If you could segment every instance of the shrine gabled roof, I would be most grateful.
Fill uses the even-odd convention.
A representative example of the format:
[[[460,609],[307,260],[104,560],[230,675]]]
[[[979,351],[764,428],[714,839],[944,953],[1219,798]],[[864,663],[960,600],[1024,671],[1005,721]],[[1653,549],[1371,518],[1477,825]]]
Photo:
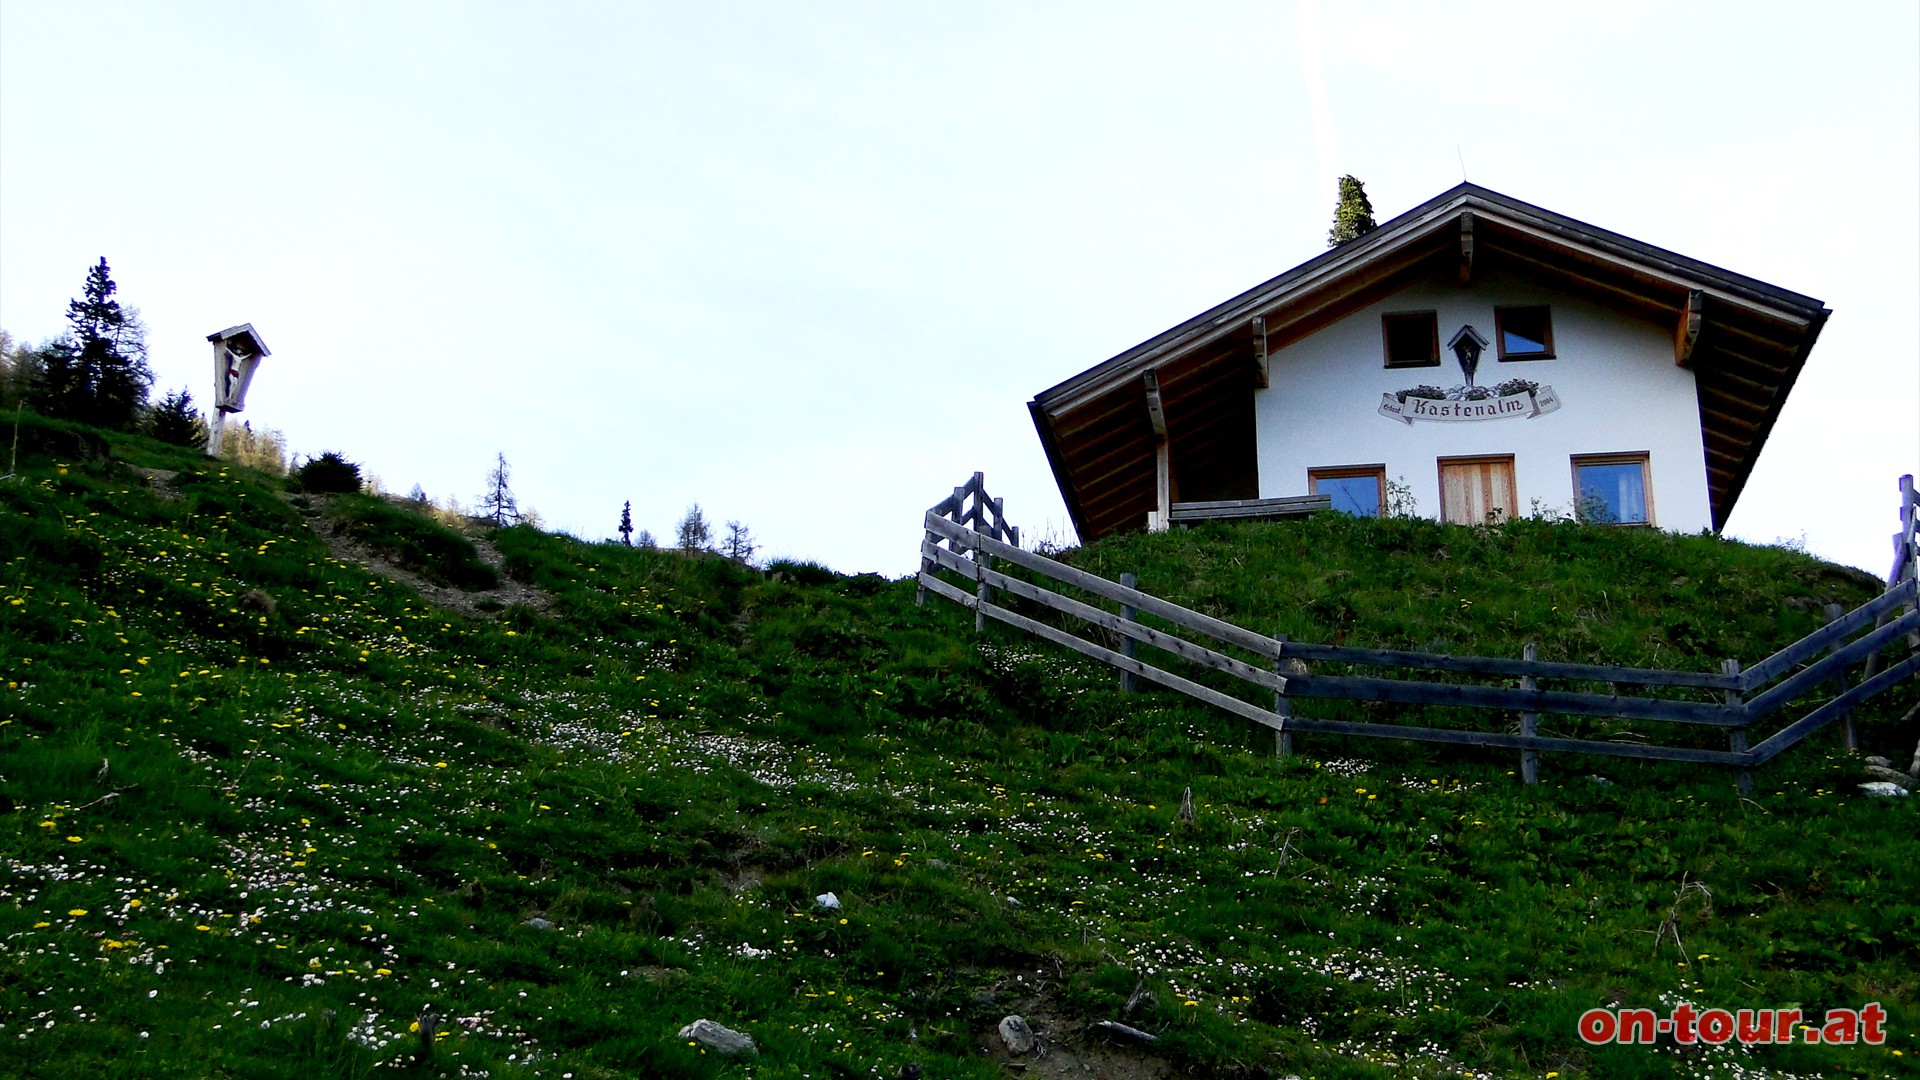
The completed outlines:
[[[1036,395],[1029,407],[1076,530],[1084,541],[1140,526],[1153,500],[1153,434],[1141,402],[1143,376],[1152,370],[1158,377],[1170,423],[1203,433],[1244,405],[1257,371],[1256,334],[1262,332],[1270,354],[1423,277],[1456,272],[1461,280],[1496,269],[1593,300],[1675,329],[1676,360],[1695,371],[1714,528],[1723,526],[1830,311],[1812,298],[1620,235],[1466,182],[1388,221]],[[1214,464],[1207,455],[1243,453],[1229,438],[1209,443],[1204,435],[1185,444],[1182,470],[1205,470]]]

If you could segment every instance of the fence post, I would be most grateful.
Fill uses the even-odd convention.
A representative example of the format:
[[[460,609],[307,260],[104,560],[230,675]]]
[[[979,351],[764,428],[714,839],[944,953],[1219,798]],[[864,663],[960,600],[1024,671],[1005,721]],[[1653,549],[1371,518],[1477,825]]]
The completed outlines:
[[[1735,753],[1745,754],[1748,749],[1748,728],[1743,725],[1729,729],[1729,749]],[[1739,768],[1736,777],[1737,789],[1740,795],[1749,795],[1752,790],[1752,772],[1743,766]],[[1729,676],[1739,676],[1742,666],[1737,659],[1725,659],[1722,663],[1722,672]],[[1743,696],[1737,689],[1725,691],[1725,703],[1732,708],[1743,705]]]
[[[1850,752],[1859,752],[1860,746],[1853,713],[1850,710],[1840,718],[1840,724],[1844,749]],[[1843,616],[1844,610],[1840,604],[1831,603],[1824,606],[1824,611],[1829,625]],[[1833,681],[1834,693],[1843,695],[1847,688],[1846,674],[1844,670],[1836,671]],[[1843,647],[1844,642],[1836,641],[1828,650],[1829,655]]]
[[[1286,721],[1291,718],[1291,704],[1284,692],[1275,690],[1272,710],[1281,718],[1281,727],[1275,730],[1275,757],[1288,758],[1293,755],[1293,734],[1286,729]],[[1277,634],[1273,636],[1277,646],[1273,671],[1284,678],[1287,671],[1287,662],[1284,656],[1288,637],[1284,634]]]
[[[984,631],[987,619],[985,605],[991,603],[992,597],[991,587],[985,576],[986,571],[991,568],[992,557],[976,543],[974,550],[976,585],[976,611],[975,628],[976,634]]]
[[[965,526],[967,521],[966,509],[967,485],[960,485],[953,488],[953,495],[954,505],[952,511],[947,515],[948,519],[961,526]],[[950,539],[946,542],[949,550],[958,553],[964,550],[964,545],[960,540]]]
[[[1137,676],[1132,671],[1122,670],[1120,680],[1120,688],[1123,693],[1131,694],[1137,691]],[[1136,655],[1136,641],[1131,637],[1123,635],[1120,644],[1120,652],[1129,659],[1134,659]],[[1123,602],[1120,611],[1121,618],[1128,623],[1137,621],[1137,612],[1133,606]],[[1136,587],[1137,578],[1133,572],[1123,572],[1119,579],[1121,586],[1131,589]]]
[[[1532,785],[1538,784],[1539,753],[1537,749],[1527,748],[1521,750],[1520,759],[1523,784]],[[1530,737],[1537,735],[1538,714],[1530,712],[1523,712],[1520,721],[1520,734]],[[1538,659],[1537,644],[1528,641],[1523,650],[1523,659],[1531,663]],[[1520,678],[1520,689],[1528,691],[1536,690],[1537,686],[1534,676],[1528,675]]]
[[[1916,530],[1920,525],[1920,496],[1916,496],[1913,474],[1900,476],[1899,484],[1901,503],[1899,512],[1900,528],[1892,537],[1894,561],[1886,583],[1889,590],[1920,575],[1920,566],[1915,566],[1920,557],[1920,545],[1916,545]],[[1881,655],[1878,649],[1868,655],[1862,676],[1862,682],[1872,678],[1879,672]],[[1908,648],[1920,648],[1920,632],[1906,636]],[[1876,629],[1894,617],[1894,613],[1890,612],[1875,621]]]
[[[924,607],[927,591],[923,583],[916,588],[916,607]],[[932,562],[923,555],[920,565],[920,574],[928,574],[932,572],[933,566]],[[937,538],[930,533],[925,535],[928,540],[937,542]]]

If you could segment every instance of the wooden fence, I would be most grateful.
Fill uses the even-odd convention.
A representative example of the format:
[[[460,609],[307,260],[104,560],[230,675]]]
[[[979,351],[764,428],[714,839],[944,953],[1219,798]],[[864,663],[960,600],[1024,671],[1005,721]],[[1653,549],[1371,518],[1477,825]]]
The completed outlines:
[[[1726,766],[1737,769],[1742,792],[1751,788],[1749,771],[1837,720],[1845,719],[1863,702],[1920,674],[1920,575],[1916,575],[1912,477],[1903,478],[1902,550],[1884,593],[1850,612],[1834,613],[1829,624],[1748,668],[1730,659],[1719,672],[1705,673],[1538,660],[1531,645],[1521,659],[1468,656],[1310,644],[1239,627],[1134,588],[1130,574],[1115,582],[1019,548],[998,500],[988,501],[980,473],[926,515],[919,588],[974,610],[977,630],[992,619],[1112,665],[1131,683],[1142,677],[1273,729],[1278,753],[1289,752],[1294,731],[1519,749],[1524,781],[1535,782],[1541,752],[1573,752]],[[1292,700],[1315,698],[1498,710],[1519,715],[1518,731],[1493,732],[1303,717],[1292,713]],[[1722,749],[1540,735],[1537,717],[1546,715],[1650,721],[1721,730],[1728,744]],[[1260,696],[1252,702],[1138,659],[1141,644],[1231,678]],[[1500,684],[1312,673],[1312,665],[1328,663],[1495,678]],[[1749,745],[1749,730],[1803,697],[1837,685],[1844,687],[1830,699],[1757,743]],[[1007,596],[1119,637],[1118,650],[1015,610],[1002,598]],[[994,568],[998,561],[1119,606],[1117,613]],[[1687,700],[1619,693],[1621,685],[1705,691],[1719,700]],[[1606,692],[1541,688],[1542,681],[1606,686]],[[1882,652],[1902,644],[1910,654],[1880,669]],[[938,576],[944,569],[972,583],[970,591]],[[1859,682],[1845,687],[1847,670],[1866,664]],[[1138,621],[1144,613],[1175,629],[1166,631]],[[1251,655],[1252,661],[1227,653],[1226,647]]]

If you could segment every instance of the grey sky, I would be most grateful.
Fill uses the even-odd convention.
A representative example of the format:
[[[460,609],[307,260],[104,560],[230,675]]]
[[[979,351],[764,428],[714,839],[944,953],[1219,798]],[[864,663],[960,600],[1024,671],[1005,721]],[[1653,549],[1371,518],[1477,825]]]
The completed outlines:
[[[340,449],[389,486],[473,500],[498,449],[513,463],[516,491],[555,528],[604,539],[630,498],[637,525],[666,534],[690,502],[751,525],[773,553],[898,574],[914,565],[920,512],[977,468],[1031,536],[1066,521],[1024,405],[1032,394],[1323,250],[1339,172],[1361,176],[1382,219],[1470,178],[1514,197],[1824,300],[1835,312],[1730,523],[1729,534],[1762,541],[1804,536],[1816,553],[1885,573],[1896,475],[1920,466],[1920,215],[1920,24],[1913,4],[1330,4],[1305,11],[1288,4],[111,4],[10,0],[0,8],[0,325],[32,342],[54,335],[92,260],[108,257],[125,302],[143,309],[161,385],[209,396],[208,332],[251,320],[273,348],[242,414],[309,453]]]

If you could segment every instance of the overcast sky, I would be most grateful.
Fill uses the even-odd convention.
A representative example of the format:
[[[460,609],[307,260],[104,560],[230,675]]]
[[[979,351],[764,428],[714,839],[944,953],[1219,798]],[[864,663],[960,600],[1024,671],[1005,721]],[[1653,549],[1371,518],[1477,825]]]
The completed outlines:
[[[977,468],[1029,536],[1067,533],[1066,515],[1024,405],[1035,393],[1324,250],[1338,174],[1359,175],[1383,221],[1468,178],[1505,194],[1823,300],[1834,312],[1727,529],[1742,539],[1804,541],[1817,555],[1887,573],[1897,476],[1920,467],[1920,25],[1914,3],[1141,4],[132,3],[8,0],[0,8],[0,326],[33,343],[56,335],[91,262],[107,257],[124,301],[144,312],[159,386],[211,396],[209,332],[250,320],[272,347],[241,417],[283,431],[296,452],[343,451],[394,489],[474,501],[497,450],[512,462],[514,490],[554,528],[602,540],[631,499],[636,525],[665,536],[696,499],[714,521],[745,520],[773,555],[899,575],[916,564],[920,513]]]

